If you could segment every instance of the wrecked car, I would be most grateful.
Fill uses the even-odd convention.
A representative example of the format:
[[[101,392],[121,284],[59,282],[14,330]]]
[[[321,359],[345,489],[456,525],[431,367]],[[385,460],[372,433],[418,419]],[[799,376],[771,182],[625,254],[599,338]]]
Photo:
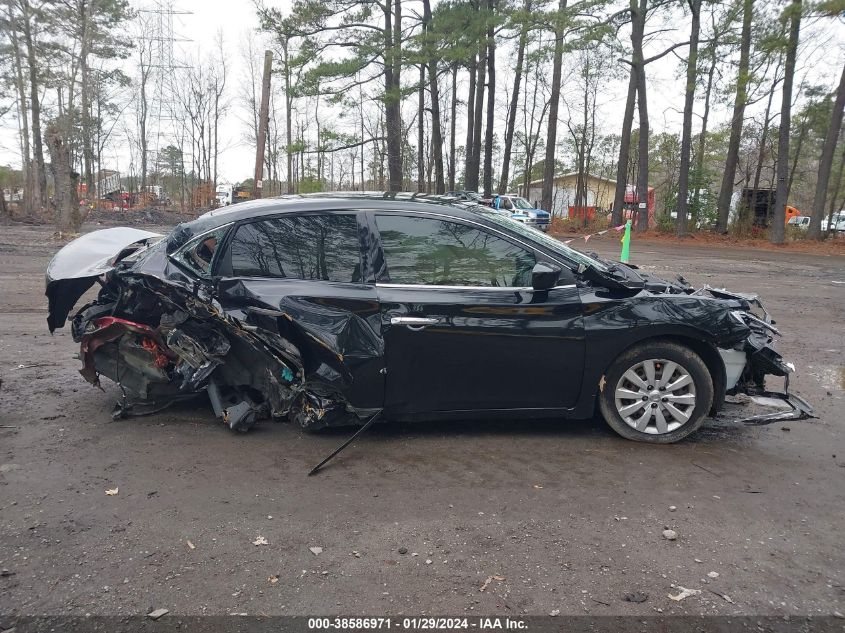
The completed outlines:
[[[722,408],[728,393],[771,394],[788,404],[791,416],[807,414],[810,406],[791,394],[766,392],[766,377],[788,377],[793,369],[772,346],[778,330],[756,297],[655,278],[634,267],[584,254],[504,216],[458,206],[445,199],[407,194],[324,194],[260,200],[216,210],[176,227],[166,236],[130,228],[110,228],[83,235],[60,250],[47,268],[48,325],[51,332],[64,326],[77,301],[96,283],[98,296],[71,316],[72,337],[79,343],[83,378],[98,386],[103,375],[120,386],[116,416],[151,413],[178,401],[206,393],[215,414],[232,429],[244,431],[262,418],[286,419],[308,430],[370,421],[488,418],[590,418],[597,409],[614,431],[629,439],[663,444],[683,439]]]

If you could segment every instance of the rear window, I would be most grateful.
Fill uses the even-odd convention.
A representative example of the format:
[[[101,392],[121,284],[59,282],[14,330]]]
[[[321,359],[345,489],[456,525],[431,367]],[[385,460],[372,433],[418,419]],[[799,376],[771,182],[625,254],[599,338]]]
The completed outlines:
[[[288,278],[342,282],[361,282],[360,252],[357,219],[353,214],[323,214],[274,218],[254,222],[239,226],[230,245],[232,274],[237,277],[255,277]]]

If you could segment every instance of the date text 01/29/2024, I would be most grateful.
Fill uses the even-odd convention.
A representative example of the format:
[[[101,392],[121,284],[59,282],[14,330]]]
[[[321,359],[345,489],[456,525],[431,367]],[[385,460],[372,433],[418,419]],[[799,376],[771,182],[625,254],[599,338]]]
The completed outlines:
[[[470,629],[487,630],[523,630],[527,628],[526,622],[518,619],[491,617],[465,618],[425,617],[407,617],[399,619],[395,619],[384,617],[358,617],[336,618],[309,618],[307,625],[309,630],[389,630],[393,628],[404,630],[466,630]]]

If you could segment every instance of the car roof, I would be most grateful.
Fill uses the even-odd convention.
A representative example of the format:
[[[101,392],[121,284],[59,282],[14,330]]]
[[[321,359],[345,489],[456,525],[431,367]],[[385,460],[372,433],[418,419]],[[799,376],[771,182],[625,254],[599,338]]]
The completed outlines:
[[[313,194],[288,194],[276,197],[242,202],[210,211],[192,221],[182,224],[182,228],[195,235],[237,221],[271,215],[307,211],[352,210],[377,210],[381,212],[402,211],[424,211],[446,213],[459,217],[476,218],[474,209],[480,208],[478,204],[446,195],[400,192],[389,193],[381,192],[325,192]]]

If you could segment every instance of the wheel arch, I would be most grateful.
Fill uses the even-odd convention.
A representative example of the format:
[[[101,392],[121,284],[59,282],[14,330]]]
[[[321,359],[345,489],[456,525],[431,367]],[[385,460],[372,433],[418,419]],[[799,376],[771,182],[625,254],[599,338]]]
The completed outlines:
[[[701,358],[710,373],[713,384],[713,401],[710,413],[712,415],[722,409],[724,403],[726,388],[726,375],[724,363],[715,345],[708,341],[690,335],[675,333],[671,334],[656,334],[635,340],[617,352],[612,358],[608,360],[601,374],[603,378],[617,358],[632,348],[640,345],[657,342],[671,342],[689,348]],[[594,407],[602,393],[596,392],[594,399]]]

